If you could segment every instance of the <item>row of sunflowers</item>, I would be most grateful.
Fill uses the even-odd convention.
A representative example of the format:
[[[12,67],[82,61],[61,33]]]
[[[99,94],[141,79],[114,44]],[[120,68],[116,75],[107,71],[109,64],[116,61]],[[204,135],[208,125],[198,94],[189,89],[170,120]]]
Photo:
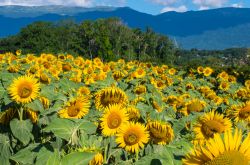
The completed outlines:
[[[173,165],[177,164],[196,165],[206,164],[211,165],[234,165],[238,164],[249,165],[250,159],[250,80],[237,81],[237,74],[231,75],[224,71],[219,73],[208,67],[199,67],[184,71],[173,68],[166,65],[157,66],[137,61],[126,62],[121,59],[116,62],[104,62],[98,58],[91,60],[66,54],[55,55],[51,54],[42,54],[38,56],[31,54],[24,55],[19,51],[14,54],[10,53],[0,54],[0,96],[0,125],[1,129],[0,140],[0,164],[46,164],[50,165],[85,164],[93,165],[110,164],[164,164]]]

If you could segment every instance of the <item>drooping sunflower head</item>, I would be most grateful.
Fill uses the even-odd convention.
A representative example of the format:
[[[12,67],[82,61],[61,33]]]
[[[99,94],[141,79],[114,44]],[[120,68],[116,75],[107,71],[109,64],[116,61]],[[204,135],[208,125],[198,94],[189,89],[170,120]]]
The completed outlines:
[[[185,105],[185,106],[182,111],[185,115],[188,115],[192,112],[200,112],[205,108],[206,104],[206,102],[198,99],[194,99],[190,101],[188,101]]]
[[[38,80],[30,76],[22,76],[15,79],[14,79],[12,83],[8,89],[10,95],[12,99],[18,103],[28,103],[30,102],[37,97],[39,93],[40,85],[37,81]]]
[[[233,135],[231,131],[226,131],[224,134],[224,138],[221,137],[220,134],[216,134],[213,139],[209,140],[206,146],[196,146],[190,153],[186,155],[185,159],[182,160],[184,165],[202,165],[200,164],[209,165],[239,165],[237,164],[245,165],[249,165],[250,161],[250,133],[242,142],[242,134],[241,130],[236,129],[234,134]]]
[[[97,153],[94,157],[89,163],[89,165],[102,165],[104,161],[103,155],[101,153]]]
[[[140,117],[140,111],[134,106],[130,106],[126,108],[127,113],[129,118],[129,120],[133,121],[137,121]]]
[[[149,121],[151,122],[147,123],[147,128],[150,134],[150,137],[153,143],[158,144],[164,145],[167,144],[172,141],[174,137],[174,133],[173,129],[172,129],[170,124],[166,123],[162,123],[158,121]]]
[[[112,136],[116,134],[118,130],[121,126],[122,125],[127,123],[129,119],[127,114],[126,113],[125,108],[122,108],[120,104],[112,104],[114,105],[109,105],[109,107],[105,109],[105,111],[101,119],[100,118],[101,122],[102,132],[104,136]]]
[[[68,102],[65,108],[59,111],[58,114],[61,118],[74,118],[79,119],[83,117],[88,113],[90,106],[90,101],[88,97],[84,97],[83,96],[72,99]]]
[[[226,131],[231,130],[232,124],[229,118],[224,117],[224,115],[222,114],[216,113],[215,111],[211,111],[211,112],[206,113],[198,119],[197,123],[194,126],[194,132],[196,136],[195,138],[195,142],[202,143],[204,143],[208,140],[214,137],[215,134],[220,134]]]
[[[88,88],[89,87],[84,86],[80,87],[77,91],[77,95],[82,96],[89,96],[91,93],[90,89]]]
[[[247,101],[247,102],[237,105],[233,105],[228,111],[228,115],[233,118],[236,122],[242,121],[246,121],[250,122],[250,101]]]
[[[134,92],[139,95],[147,92],[145,91],[147,90],[145,85],[139,85],[135,87]]]
[[[117,87],[107,87],[98,91],[95,96],[95,104],[96,108],[100,110],[104,109],[110,105],[116,104],[120,104],[122,108],[126,106],[128,102],[128,98],[124,91]]]
[[[0,112],[0,124],[5,124],[5,125],[9,124],[10,121],[16,116],[17,116],[17,110],[11,107],[9,108],[4,111]]]
[[[119,147],[123,148],[128,152],[134,153],[138,153],[140,149],[144,147],[144,143],[145,145],[149,140],[149,134],[145,126],[139,123],[135,123],[131,122],[121,126],[121,129],[118,130],[116,141]]]

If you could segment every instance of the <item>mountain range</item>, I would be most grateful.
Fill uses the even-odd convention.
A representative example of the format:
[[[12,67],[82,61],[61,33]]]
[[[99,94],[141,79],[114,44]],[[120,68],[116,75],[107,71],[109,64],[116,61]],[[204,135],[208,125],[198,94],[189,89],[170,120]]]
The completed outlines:
[[[148,27],[159,33],[167,35],[173,39],[180,48],[189,49],[195,48],[200,49],[222,49],[238,47],[250,47],[250,8],[222,8],[199,11],[188,11],[183,13],[173,12],[168,12],[157,15],[152,15],[139,12],[128,7],[96,7],[92,8],[76,7],[54,6],[36,6],[32,7],[24,6],[0,6],[0,37],[5,37],[11,35],[17,34],[21,28],[26,26],[31,23],[37,21],[57,21],[65,19],[72,19],[78,22],[86,20],[95,20],[100,18],[119,17],[128,27],[145,29]]]

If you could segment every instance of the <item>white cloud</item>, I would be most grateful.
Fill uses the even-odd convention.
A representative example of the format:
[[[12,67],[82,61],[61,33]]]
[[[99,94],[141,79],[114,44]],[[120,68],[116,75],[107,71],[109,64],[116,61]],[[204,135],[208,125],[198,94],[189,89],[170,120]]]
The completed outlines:
[[[167,5],[171,5],[177,2],[179,0],[150,0],[151,2],[162,5],[167,6]]]
[[[231,5],[231,7],[240,8],[242,8],[244,6],[240,3],[235,3]]]
[[[128,0],[97,0],[99,1],[96,0],[95,3],[96,6],[120,6],[118,7],[125,6],[126,5],[126,1]]]
[[[186,6],[184,5],[177,7],[166,7],[161,10],[161,14],[162,13],[170,11],[182,12],[186,12],[188,10]]]
[[[29,6],[33,6],[50,5],[57,5],[74,6],[91,6],[92,4],[92,0],[60,0],[0,0],[0,5],[14,5]]]
[[[193,0],[192,3],[200,7],[198,8],[201,10],[217,7],[221,7],[229,0]]]

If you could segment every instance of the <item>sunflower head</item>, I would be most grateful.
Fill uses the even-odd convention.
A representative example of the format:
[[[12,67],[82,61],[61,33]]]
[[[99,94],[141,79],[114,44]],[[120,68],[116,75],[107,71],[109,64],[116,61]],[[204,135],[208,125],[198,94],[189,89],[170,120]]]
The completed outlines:
[[[89,110],[90,106],[90,102],[88,98],[89,97],[84,97],[83,96],[75,98],[68,102],[66,107],[58,112],[58,115],[62,118],[81,118],[87,114]]]
[[[207,68],[204,68],[203,73],[206,77],[210,76],[213,72],[213,69],[209,67],[205,67]]]
[[[30,102],[37,97],[39,93],[40,85],[35,78],[34,78],[30,76],[22,76],[15,79],[14,79],[12,83],[8,89],[10,95],[12,99],[18,103],[28,103]]]
[[[140,85],[136,86],[136,88],[134,90],[135,93],[139,95],[145,93],[146,93],[146,86],[144,85]]]
[[[185,115],[188,115],[192,112],[199,112],[203,110],[206,104],[207,103],[203,101],[198,99],[192,99],[194,100],[188,101],[185,105],[185,106],[182,111]]]
[[[186,155],[185,159],[182,160],[184,165],[198,165],[202,164],[207,165],[238,165],[239,163],[242,165],[249,165],[250,159],[250,134],[242,141],[242,133],[240,130],[236,129],[234,134],[233,135],[231,131],[226,131],[224,134],[224,138],[221,137],[220,134],[216,134],[211,140],[209,140],[205,146],[201,145],[200,146],[196,146],[190,153]]]
[[[126,106],[128,102],[128,98],[124,91],[123,91],[117,87],[106,87],[97,92],[95,96],[95,102],[96,108],[100,110],[103,109],[104,109],[110,105],[116,104],[120,104],[122,108]]]
[[[140,113],[138,109],[134,106],[130,106],[126,108],[127,113],[129,118],[129,120],[136,121],[140,118]]]
[[[194,133],[196,134],[195,141],[201,143],[203,143],[210,139],[214,137],[215,134],[220,134],[226,131],[231,130],[232,125],[230,120],[229,118],[225,118],[222,114],[219,114],[214,111],[212,111],[207,113],[206,113],[198,119],[197,123],[194,126]]]
[[[250,122],[250,101],[247,101],[247,102],[237,105],[232,105],[232,106],[229,110],[228,112],[229,116],[233,118],[236,122],[243,121],[245,121]]]
[[[222,81],[219,86],[219,89],[224,90],[222,91],[226,91],[230,88],[230,84],[226,81]]]
[[[157,121],[151,121],[147,124],[147,128],[150,134],[150,137],[153,142],[153,143],[158,144],[164,145],[167,144],[173,140],[174,136],[174,132],[170,125],[166,123],[162,123]]]
[[[102,154],[101,153],[97,153],[94,157],[89,163],[88,165],[103,165],[104,159]]]
[[[122,108],[120,104],[115,104],[113,105],[109,105],[105,110],[103,117],[100,119],[101,121],[102,132],[104,136],[111,136],[116,134],[118,130],[121,126],[122,125],[127,123],[128,121],[128,117],[124,108]]]
[[[197,69],[197,72],[200,74],[202,74],[204,70],[205,69],[201,66],[200,65]]]
[[[119,147],[124,148],[126,151],[134,153],[138,153],[141,147],[142,148],[143,148],[145,143],[147,143],[149,139],[149,134],[145,126],[139,123],[134,123],[130,122],[121,126],[121,129],[118,130],[116,141]]]

